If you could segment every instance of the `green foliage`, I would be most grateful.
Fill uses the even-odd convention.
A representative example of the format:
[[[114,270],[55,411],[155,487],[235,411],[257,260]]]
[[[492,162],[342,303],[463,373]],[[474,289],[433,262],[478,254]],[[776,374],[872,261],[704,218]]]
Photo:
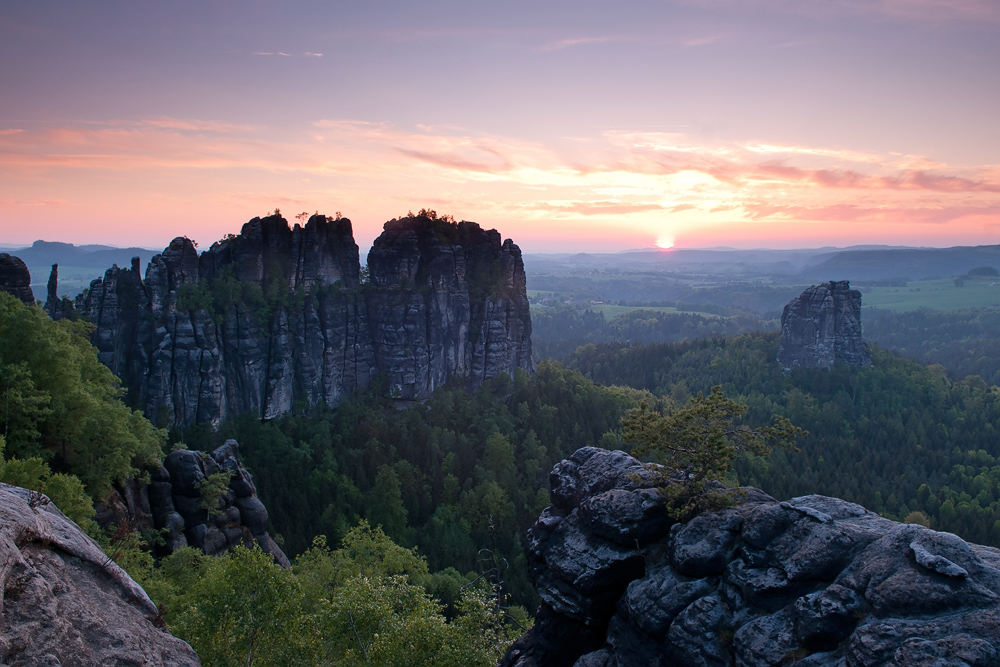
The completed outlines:
[[[222,501],[228,491],[229,485],[233,472],[229,470],[222,470],[207,476],[195,484],[200,495],[198,506],[207,511],[209,519],[221,515]]]
[[[648,393],[625,388],[602,388],[560,365],[542,362],[533,376],[522,372],[493,378],[475,395],[460,388],[441,387],[424,403],[405,410],[392,409],[385,384],[376,377],[370,390],[340,404],[335,412],[318,410],[308,415],[289,414],[265,423],[246,416],[222,424],[212,440],[236,438],[273,524],[284,535],[286,552],[293,556],[308,550],[315,535],[325,535],[329,544],[336,544],[363,518],[405,547],[418,547],[433,572],[452,567],[461,573],[477,570],[477,551],[490,543],[488,516],[494,515],[500,554],[512,564],[507,586],[516,603],[532,609],[539,603],[530,582],[520,537],[548,503],[548,473],[553,465],[581,446],[619,442],[620,417]],[[214,442],[205,442],[199,447],[210,450]]]
[[[650,343],[659,342],[673,342],[691,338],[735,334],[748,331],[774,329],[774,322],[764,320],[751,313],[730,308],[725,317],[710,317],[698,314],[646,309],[634,309],[607,320],[605,313],[595,310],[602,306],[576,307],[564,304],[553,307],[532,307],[532,340],[534,357],[562,359],[572,354],[578,347],[601,342],[625,341]],[[672,301],[671,306],[679,310],[696,306]],[[725,308],[709,304],[696,307],[703,311]]]
[[[398,667],[433,665],[464,667],[468,665],[494,666],[515,636],[514,632],[503,626],[498,632],[489,631],[492,625],[490,606],[481,590],[468,589],[458,604],[459,616],[449,624],[440,613],[440,607],[421,587],[410,584],[405,577],[393,576],[374,579],[362,576],[354,578],[336,592],[322,617],[322,633],[326,641],[326,661],[339,665],[380,665]]]
[[[76,476],[59,473],[52,474],[50,468],[41,458],[34,457],[23,460],[14,458],[5,461],[0,458],[0,482],[22,487],[43,493],[70,519],[90,533],[97,528],[92,519],[94,515],[94,506],[81,481]],[[3,452],[3,437],[0,435],[0,452]]]
[[[83,482],[89,494],[97,498],[108,492],[114,482],[138,475],[141,467],[156,464],[161,459],[165,432],[156,429],[138,412],[133,412],[122,403],[118,381],[107,367],[100,363],[87,335],[89,330],[83,323],[66,320],[52,321],[40,309],[26,307],[18,299],[0,292],[0,415],[7,446],[6,456],[25,459],[39,457],[50,463],[61,473],[75,475]]]
[[[800,452],[775,451],[768,459],[748,454],[738,458],[733,467],[741,484],[757,486],[779,499],[815,493],[845,498],[900,521],[915,510],[927,516],[933,529],[953,532],[973,542],[1000,546],[1000,390],[975,377],[951,381],[944,368],[918,364],[874,346],[872,368],[799,369],[786,375],[776,363],[778,335],[771,333],[629,347],[619,344],[598,345],[586,356],[577,355],[567,363],[590,378],[609,383],[626,383],[660,394],[704,392],[719,384],[727,395],[747,405],[746,424],[765,427],[778,414],[809,431],[799,442]]]
[[[313,594],[330,595],[348,580],[360,576],[374,578],[401,575],[422,586],[429,581],[427,562],[413,549],[408,549],[398,546],[378,527],[372,528],[366,521],[362,521],[345,535],[339,549],[331,551],[324,536],[316,536],[311,548],[297,558],[295,572]]]
[[[924,310],[902,313],[896,313],[881,309],[865,309],[865,338],[885,348],[893,350],[905,357],[927,364],[939,364],[946,367],[951,378],[959,380],[971,375],[978,375],[991,384],[1000,384],[1000,335],[997,330],[1000,323],[1000,309],[955,310],[938,312]]]
[[[460,588],[450,622],[442,613],[442,606],[415,580],[429,581],[426,562],[413,551],[394,545],[382,531],[363,522],[351,530],[338,549],[330,550],[321,536],[297,562],[293,570],[283,570],[258,548],[239,548],[225,556],[209,558],[193,548],[183,548],[163,560],[155,569],[135,557],[136,543],[127,535],[106,540],[107,548],[145,588],[158,605],[170,631],[192,644],[206,667],[245,665],[352,665],[397,666],[426,664],[483,667],[494,665],[516,634],[509,625],[494,617],[487,596],[477,587]],[[442,573],[448,580],[458,573]]]
[[[674,514],[681,519],[705,508],[726,504],[732,500],[728,493],[713,490],[711,483],[725,480],[738,455],[744,453],[767,457],[775,447],[794,450],[794,441],[806,434],[784,417],[775,416],[772,426],[752,427],[736,422],[749,410],[747,405],[726,397],[718,385],[713,387],[707,396],[700,392],[681,408],[662,414],[652,411],[644,401],[622,420],[624,441],[632,446],[632,454],[638,458],[657,462],[665,467],[663,490]]]
[[[250,550],[239,547],[231,553],[208,561],[203,575],[194,586],[185,605],[167,619],[170,630],[190,643],[205,665],[222,667],[251,665],[276,667],[317,664],[320,653],[320,641],[315,624],[305,610],[306,600],[300,584],[290,570],[284,570],[274,563],[270,556],[257,548]]]

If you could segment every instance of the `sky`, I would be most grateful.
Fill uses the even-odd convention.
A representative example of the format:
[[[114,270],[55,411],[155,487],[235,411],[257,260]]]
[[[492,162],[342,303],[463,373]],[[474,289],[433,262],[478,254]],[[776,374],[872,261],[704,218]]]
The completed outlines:
[[[277,208],[292,222],[302,212],[349,216],[363,255],[385,221],[425,207],[497,229],[527,252],[607,252],[646,247],[808,247],[871,244],[940,246],[1000,244],[1000,4],[995,0],[511,0],[500,4],[476,0],[279,2],[214,0],[155,2],[4,0],[0,10],[0,244],[29,244],[36,239],[156,248],[183,234],[204,247]]]

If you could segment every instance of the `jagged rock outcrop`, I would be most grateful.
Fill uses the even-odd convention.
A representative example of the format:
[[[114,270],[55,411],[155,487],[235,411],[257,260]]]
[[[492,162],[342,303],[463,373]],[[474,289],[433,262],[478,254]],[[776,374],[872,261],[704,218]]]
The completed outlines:
[[[826,284],[810,287],[784,307],[781,320],[781,336],[777,360],[785,369],[802,368],[830,368],[836,363],[844,363],[856,367],[871,366],[871,352],[862,337],[861,314],[861,292],[850,289],[848,281],[832,281]]]
[[[13,295],[29,306],[34,306],[35,300],[30,285],[31,280],[29,272],[24,262],[19,258],[6,253],[0,253],[0,291],[6,292]]]
[[[995,667],[1000,659],[1000,551],[919,526],[892,522],[845,500],[811,495],[781,503],[752,488],[739,504],[671,526],[640,463],[623,453],[584,447],[551,471],[552,504],[529,531],[527,552],[535,585],[542,600],[534,627],[512,645],[501,663],[504,667],[624,667],[654,665],[696,667],[815,667],[936,666]]]
[[[199,256],[191,240],[179,238],[150,262],[143,280],[136,260],[130,269],[112,268],[77,299],[77,310],[96,325],[93,340],[102,362],[123,380],[131,401],[157,424],[215,423],[246,412],[268,419],[289,411],[294,401],[333,406],[378,373],[386,372],[399,398],[424,398],[442,383],[464,377],[472,388],[498,373],[531,368],[529,308],[524,289],[524,272],[518,247],[473,223],[452,223],[420,217],[388,222],[368,258],[371,283],[362,285],[359,256],[349,220],[315,215],[304,225],[291,227],[278,215],[249,221],[238,236],[227,237]]]
[[[188,644],[164,631],[156,608],[141,587],[103,553],[98,546],[41,494],[0,483],[0,659],[3,665],[51,665],[80,666],[103,665],[198,666],[201,662]]]
[[[529,303],[526,298],[524,269],[519,248],[509,239],[503,243],[497,230],[485,231],[471,221],[454,224],[438,220],[410,218],[386,223],[384,233],[376,239],[368,257],[371,285],[367,295],[368,318],[378,371],[387,372],[396,395],[407,400],[428,397],[435,388],[456,377],[466,377],[470,387],[482,386],[483,381],[504,372],[512,376],[518,368],[531,368]]]
[[[251,547],[256,543],[282,566],[289,567],[288,558],[268,533],[268,512],[258,497],[252,476],[239,461],[239,444],[231,439],[210,453],[182,449],[171,452],[158,469],[152,471],[148,485],[129,479],[117,489],[107,501],[97,506],[97,522],[105,527],[126,520],[137,530],[149,529],[166,530],[162,552],[169,554],[184,546],[194,546],[209,555],[218,555],[239,546]],[[202,482],[212,474],[229,474],[228,482],[211,509],[204,507]]]

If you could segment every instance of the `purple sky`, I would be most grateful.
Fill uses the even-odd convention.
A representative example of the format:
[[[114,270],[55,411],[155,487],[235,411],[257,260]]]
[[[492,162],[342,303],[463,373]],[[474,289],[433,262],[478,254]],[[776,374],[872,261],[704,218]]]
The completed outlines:
[[[658,245],[786,247],[870,243],[946,245],[1000,243],[1000,4],[992,0],[573,2],[464,2],[6,2],[0,10],[0,243],[27,243],[39,239],[158,247],[180,234],[208,244],[277,206],[288,218],[302,211],[340,212],[351,218],[364,249],[387,219],[426,206],[498,229],[529,251],[613,250]]]

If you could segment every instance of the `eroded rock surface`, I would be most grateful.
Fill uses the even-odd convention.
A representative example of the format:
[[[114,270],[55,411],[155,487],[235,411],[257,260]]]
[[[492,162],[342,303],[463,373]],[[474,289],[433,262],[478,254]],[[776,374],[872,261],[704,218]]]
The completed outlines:
[[[635,666],[860,667],[919,665],[996,667],[1000,658],[1000,550],[967,543],[954,535],[888,520],[849,502],[822,496],[805,496],[781,503],[755,489],[747,489],[741,504],[673,525],[659,512],[635,513],[653,490],[639,463],[624,453],[584,447],[552,471],[553,506],[546,509],[528,533],[528,555],[536,588],[542,600],[534,628],[512,645],[502,662],[502,666],[631,667]]]
[[[0,253],[0,291],[9,293],[21,300],[25,304],[31,306],[35,304],[35,300],[30,285],[31,280],[29,271],[23,261],[19,258],[6,253]]]
[[[143,277],[137,260],[128,269],[113,267],[76,300],[76,309],[97,326],[92,338],[101,359],[124,382],[129,401],[159,425],[213,423],[244,413],[269,419],[290,411],[294,401],[335,406],[356,388],[366,386],[376,373],[386,373],[397,398],[425,398],[442,383],[461,378],[473,389],[500,373],[531,368],[530,321],[523,266],[518,246],[473,223],[449,223],[420,216],[388,222],[369,255],[370,284],[361,284],[359,253],[349,220],[315,215],[303,226],[290,227],[284,218],[274,215],[249,221],[238,235],[227,237],[199,255],[191,240],[179,238],[150,262]]]
[[[200,661],[189,645],[156,626],[158,612],[141,587],[103,553],[99,547],[42,495],[0,483],[0,640],[0,663],[7,665],[55,665],[88,667],[94,665],[200,666]]]
[[[777,360],[786,370],[798,367],[811,368],[828,368],[839,362],[858,367],[871,366],[871,352],[862,337],[861,314],[861,292],[850,289],[848,281],[832,281],[822,285],[810,287],[784,307],[781,320],[781,337]]]
[[[126,519],[136,529],[166,529],[162,552],[169,554],[184,546],[194,546],[209,555],[219,555],[239,546],[250,548],[256,543],[282,566],[289,567],[289,560],[268,532],[268,511],[257,495],[252,476],[239,461],[239,444],[231,439],[210,453],[193,450],[177,450],[170,453],[159,468],[152,471],[148,485],[130,480],[117,487],[108,501],[97,506],[97,521],[104,527]],[[227,487],[210,511],[204,506],[201,484],[209,476],[222,473],[229,475]]]

